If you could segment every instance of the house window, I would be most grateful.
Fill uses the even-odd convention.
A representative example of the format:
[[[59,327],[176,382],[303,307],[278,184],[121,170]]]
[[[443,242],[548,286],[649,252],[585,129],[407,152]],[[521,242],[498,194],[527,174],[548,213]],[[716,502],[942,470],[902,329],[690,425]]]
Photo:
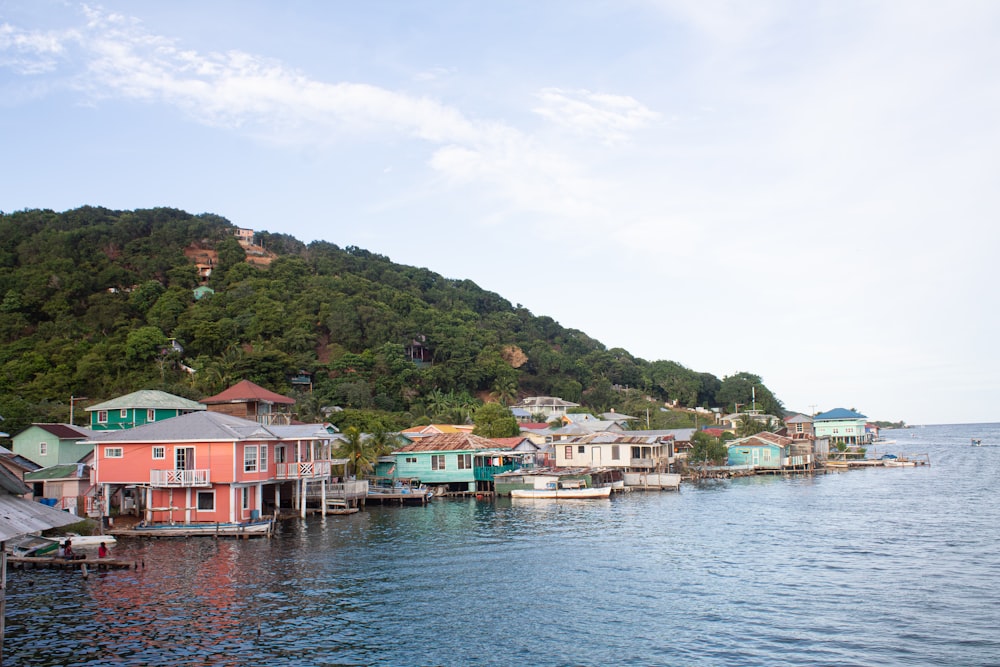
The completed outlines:
[[[472,469],[472,454],[458,454],[458,469],[462,470],[465,469]]]
[[[105,458],[123,458],[123,449],[120,447],[105,447],[104,450]]]
[[[769,449],[766,449],[762,450],[762,460],[766,462],[770,462],[771,458],[771,450]]]
[[[215,491],[197,491],[196,507],[198,511],[215,511]]]
[[[152,459],[165,459],[165,446],[154,446],[152,449]]]
[[[431,455],[431,470],[446,470],[445,461],[445,455]]]
[[[258,462],[257,458],[258,454],[258,449],[256,445],[246,445],[244,448],[244,472],[249,473],[257,472],[258,466]]]
[[[573,457],[573,447],[571,446],[566,446],[565,449],[565,458],[568,459],[572,459]]]
[[[120,418],[125,419],[128,417],[128,409],[120,409]]]
[[[250,509],[250,498],[251,496],[249,487],[242,487],[242,509],[246,510]]]
[[[149,422],[154,422],[156,417],[155,413],[155,409],[147,409],[146,416],[146,421]]]
[[[268,445],[263,443],[260,447],[260,468],[261,472],[266,472],[268,469]]]
[[[97,411],[97,422],[105,425],[108,421],[108,411]]]
[[[837,428],[833,428],[832,431],[833,434],[837,434],[839,433],[839,429]]]
[[[417,461],[416,457],[406,457],[405,460],[406,463],[411,463],[415,464]]]
[[[611,450],[611,456],[612,460],[620,460],[620,445],[612,445]]]
[[[585,446],[583,445],[579,445],[578,448],[578,453],[583,454],[585,454]]]
[[[46,442],[42,442],[40,443],[39,444],[39,453],[42,457],[43,456],[47,455],[47,444]]]
[[[804,430],[804,426],[802,423],[798,423],[794,426],[796,426],[796,432],[801,434]]]
[[[178,470],[189,470],[194,469],[195,463],[195,451],[193,447],[177,447],[175,450],[175,468]]]

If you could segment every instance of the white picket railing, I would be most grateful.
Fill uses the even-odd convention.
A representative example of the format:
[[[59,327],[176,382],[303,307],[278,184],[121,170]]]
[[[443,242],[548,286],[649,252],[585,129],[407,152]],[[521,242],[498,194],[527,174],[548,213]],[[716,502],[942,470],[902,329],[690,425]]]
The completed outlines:
[[[287,463],[276,463],[275,479],[322,479],[330,476],[331,472],[331,461],[327,460],[322,460],[318,461],[310,461]]]
[[[206,469],[199,470],[150,470],[150,485],[154,487],[206,487],[211,486],[210,477],[210,471]]]

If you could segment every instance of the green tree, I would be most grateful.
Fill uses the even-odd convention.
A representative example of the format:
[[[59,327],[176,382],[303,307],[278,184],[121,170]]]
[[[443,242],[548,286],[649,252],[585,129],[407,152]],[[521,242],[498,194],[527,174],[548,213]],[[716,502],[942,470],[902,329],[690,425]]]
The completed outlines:
[[[475,426],[473,430],[473,434],[488,438],[498,438],[515,437],[521,432],[516,419],[508,408],[498,403],[488,402],[479,407],[475,412],[473,419]]]
[[[368,442],[359,429],[355,427],[348,427],[343,433],[343,437],[335,452],[335,457],[348,459],[348,474],[353,474],[359,479],[363,479],[365,474],[369,473],[373,468],[373,464],[377,456],[373,451]]]
[[[728,458],[728,450],[723,439],[709,434],[704,431],[696,431],[692,437],[692,448],[688,455],[688,461],[693,464],[695,463],[699,464],[703,463],[715,465],[724,465]]]

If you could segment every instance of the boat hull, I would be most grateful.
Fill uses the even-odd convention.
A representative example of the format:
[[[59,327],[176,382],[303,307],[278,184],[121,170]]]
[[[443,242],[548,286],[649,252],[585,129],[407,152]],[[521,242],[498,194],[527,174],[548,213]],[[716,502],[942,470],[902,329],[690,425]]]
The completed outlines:
[[[177,537],[202,536],[229,536],[236,537],[269,536],[273,528],[273,523],[270,519],[255,522],[241,523],[194,524],[155,524],[111,531],[115,536],[142,537]]]
[[[591,499],[610,498],[612,487],[601,487],[599,488],[548,489],[515,489],[511,490],[511,498],[517,498],[548,499]]]

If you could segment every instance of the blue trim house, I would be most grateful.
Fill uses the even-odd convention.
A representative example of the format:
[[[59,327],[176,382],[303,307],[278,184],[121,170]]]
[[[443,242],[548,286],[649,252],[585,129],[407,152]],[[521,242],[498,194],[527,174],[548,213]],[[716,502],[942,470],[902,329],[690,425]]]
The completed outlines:
[[[793,456],[792,448],[793,439],[768,432],[764,432],[751,436],[727,442],[728,455],[727,466],[750,466],[758,470],[780,470],[792,467],[802,467],[811,464],[811,457],[807,455]]]
[[[828,438],[831,444],[862,445],[869,444],[872,438],[871,434],[866,432],[867,417],[855,411],[842,408],[838,408],[818,414],[813,417],[813,425],[815,436],[819,438]]]
[[[394,474],[397,478],[408,479],[417,479],[422,483],[429,485],[447,485],[449,491],[472,492],[477,490],[476,478],[474,466],[474,455],[478,452],[490,450],[502,450],[511,448],[499,446],[497,442],[469,433],[443,433],[417,438],[393,452],[396,460]]]

